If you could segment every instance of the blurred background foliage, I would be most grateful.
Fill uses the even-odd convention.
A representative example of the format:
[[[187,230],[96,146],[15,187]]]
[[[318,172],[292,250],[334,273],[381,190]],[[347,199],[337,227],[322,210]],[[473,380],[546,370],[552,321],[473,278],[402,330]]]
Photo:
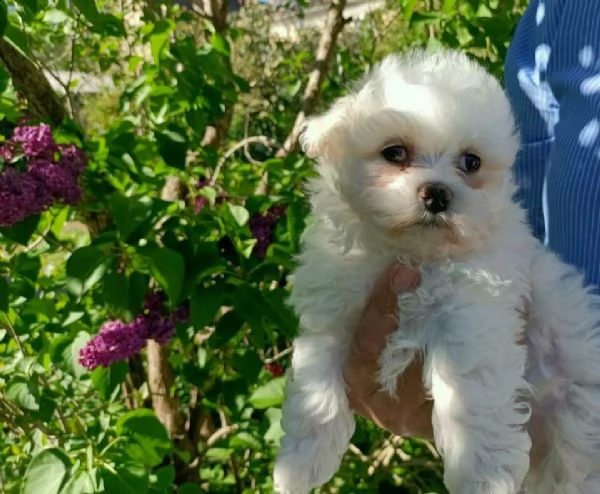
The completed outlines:
[[[73,143],[84,149],[89,161],[80,183],[84,194],[76,205],[59,204],[0,229],[0,492],[30,494],[271,493],[271,468],[281,430],[278,424],[292,339],[297,329],[297,319],[285,304],[295,254],[308,214],[302,183],[313,173],[311,163],[296,150],[297,129],[304,116],[324,108],[385,54],[415,46],[445,46],[466,50],[501,78],[504,55],[526,0],[385,0],[360,17],[350,18],[348,12],[360,2],[245,4],[215,0],[1,0],[0,9],[0,133],[9,140],[16,126],[50,123],[57,143]],[[421,440],[393,437],[362,420],[338,474],[320,493],[443,493],[441,466],[433,446]],[[187,316],[176,320],[173,338],[164,346],[150,339],[146,349],[124,361],[89,371],[79,363],[79,352],[108,320],[129,323],[144,312],[144,298],[155,291],[164,294],[165,314],[184,307]],[[3,159],[0,174],[18,166]]]

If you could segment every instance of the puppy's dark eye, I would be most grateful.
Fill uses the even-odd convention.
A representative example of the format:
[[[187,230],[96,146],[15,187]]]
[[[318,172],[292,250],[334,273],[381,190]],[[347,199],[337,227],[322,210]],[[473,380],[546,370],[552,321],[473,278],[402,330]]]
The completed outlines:
[[[391,163],[404,163],[408,160],[409,156],[407,148],[403,146],[398,145],[394,145],[383,149],[381,152],[381,156],[386,160]]]
[[[466,153],[459,157],[458,164],[459,169],[466,173],[474,173],[481,168],[481,160],[479,156],[470,153]]]

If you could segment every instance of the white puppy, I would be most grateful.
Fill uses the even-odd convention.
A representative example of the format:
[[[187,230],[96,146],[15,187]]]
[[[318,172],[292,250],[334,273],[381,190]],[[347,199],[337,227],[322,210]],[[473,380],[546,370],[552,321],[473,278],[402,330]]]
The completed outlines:
[[[361,310],[378,276],[394,259],[420,268],[423,278],[417,292],[400,296],[400,329],[391,336],[381,359],[380,384],[392,393],[397,379],[417,354],[424,355],[423,381],[434,401],[433,420],[436,444],[445,461],[445,483],[452,494],[512,494],[527,486],[527,492],[539,494],[600,494],[600,314],[594,296],[582,287],[581,278],[541,246],[528,231],[522,209],[511,200],[515,191],[510,172],[519,144],[509,104],[497,80],[462,54],[444,51],[433,55],[420,52],[388,57],[370,73],[354,92],[338,100],[326,114],[309,120],[301,140],[306,154],[318,158],[319,177],[310,184],[314,221],[304,234],[300,265],[294,277],[291,302],[300,317],[301,333],[296,339],[282,422],[285,433],[275,467],[275,488],[282,494],[303,494],[329,480],[337,470],[354,430],[354,419],[347,400],[341,369]],[[526,426],[531,414],[529,400],[544,413],[549,444],[548,457],[536,471],[529,471],[530,440]],[[520,310],[528,311],[527,348],[522,343],[525,329]]]

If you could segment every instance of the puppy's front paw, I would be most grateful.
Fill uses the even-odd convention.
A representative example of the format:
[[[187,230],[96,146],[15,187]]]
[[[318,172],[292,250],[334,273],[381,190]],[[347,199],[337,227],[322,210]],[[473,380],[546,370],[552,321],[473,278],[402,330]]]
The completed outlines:
[[[311,489],[321,485],[328,481],[338,469],[340,462],[340,456],[331,448],[332,442],[323,437],[310,436],[298,439],[285,436],[275,463],[274,474],[274,489],[279,494],[308,494]]]
[[[299,459],[290,455],[279,456],[275,464],[274,471],[274,491],[278,494],[308,494],[312,486],[310,479],[310,473],[306,465],[302,463],[297,464]]]

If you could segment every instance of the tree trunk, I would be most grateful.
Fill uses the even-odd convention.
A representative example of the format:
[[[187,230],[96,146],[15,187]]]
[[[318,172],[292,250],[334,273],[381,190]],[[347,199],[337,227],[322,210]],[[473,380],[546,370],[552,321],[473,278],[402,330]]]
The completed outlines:
[[[181,439],[185,434],[183,417],[181,411],[181,406],[177,399],[171,395],[173,386],[175,381],[173,371],[168,359],[169,350],[167,346],[162,346],[154,341],[149,339],[147,347],[147,359],[148,363],[147,374],[148,384],[151,396],[153,408],[158,418],[163,424],[169,433],[173,440]]]
[[[65,111],[64,107],[40,68],[5,39],[0,39],[0,59],[10,74],[16,91],[27,100],[31,117],[46,121],[55,125],[59,125],[65,117]]]
[[[316,61],[315,66],[308,79],[303,96],[303,105],[302,110],[298,113],[293,127],[286,139],[281,149],[277,152],[277,157],[284,157],[297,149],[299,137],[306,117],[313,113],[319,98],[322,84],[327,75],[335,49],[338,36],[342,30],[347,21],[343,16],[343,12],[346,5],[346,0],[333,0],[330,4],[326,21],[316,52]]]

